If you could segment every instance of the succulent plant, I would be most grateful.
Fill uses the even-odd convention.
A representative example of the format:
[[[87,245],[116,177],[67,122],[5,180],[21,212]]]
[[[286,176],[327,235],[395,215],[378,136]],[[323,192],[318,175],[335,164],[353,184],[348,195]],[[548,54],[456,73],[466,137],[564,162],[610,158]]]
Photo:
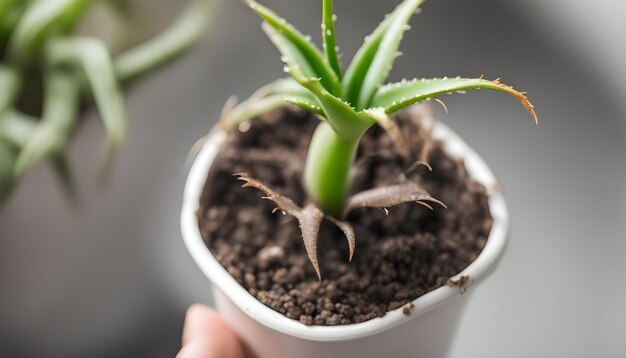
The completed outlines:
[[[538,122],[534,108],[524,94],[496,80],[490,81],[482,78],[441,78],[404,80],[400,82],[384,84],[396,59],[403,35],[410,28],[408,22],[424,0],[403,0],[365,40],[344,73],[340,63],[335,38],[333,0],[323,0],[323,16],[322,25],[323,52],[319,50],[310,39],[271,10],[253,0],[245,0],[246,4],[263,19],[262,29],[280,52],[285,71],[291,78],[279,80],[261,89],[248,100],[236,106],[229,102],[223,115],[223,127],[231,128],[263,112],[277,107],[286,102],[298,106],[318,115],[321,120],[313,135],[304,169],[303,183],[310,201],[303,209],[246,174],[237,174],[247,187],[253,187],[266,193],[266,199],[274,201],[282,212],[296,217],[300,225],[308,255],[319,277],[321,278],[317,257],[317,238],[322,219],[327,218],[338,226],[348,238],[351,258],[355,244],[354,231],[346,219],[350,211],[363,207],[375,207],[383,209],[406,202],[416,202],[432,209],[431,203],[446,206],[432,197],[416,183],[409,181],[391,186],[375,188],[350,196],[350,172],[353,167],[359,142],[367,130],[378,123],[401,145],[402,140],[397,125],[390,116],[408,106],[432,99],[436,100],[439,95],[482,89],[501,91],[514,97],[529,111],[536,123]],[[429,165],[423,160],[415,162]]]
[[[27,170],[46,157],[50,157],[56,171],[68,186],[70,178],[68,166],[63,153],[77,124],[81,107],[94,102],[101,116],[108,138],[107,156],[104,162],[108,164],[126,136],[127,120],[122,87],[133,79],[171,60],[193,44],[203,34],[211,5],[218,0],[193,0],[175,22],[161,34],[114,57],[101,39],[76,35],[76,26],[96,4],[111,6],[120,11],[128,6],[128,2],[113,0],[0,0],[0,159],[0,203],[7,197],[14,185]],[[33,103],[38,96],[37,92],[42,92],[40,103]]]

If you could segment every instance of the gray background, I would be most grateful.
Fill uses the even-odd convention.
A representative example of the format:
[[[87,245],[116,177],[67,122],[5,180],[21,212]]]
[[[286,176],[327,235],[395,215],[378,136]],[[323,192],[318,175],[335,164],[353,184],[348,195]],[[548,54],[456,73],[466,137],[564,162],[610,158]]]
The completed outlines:
[[[593,6],[581,1],[495,1],[430,0],[413,22],[392,77],[459,75],[497,77],[529,93],[542,121],[537,128],[516,101],[502,94],[481,91],[445,98],[450,115],[437,108],[437,116],[459,133],[486,159],[504,187],[512,219],[511,242],[498,271],[473,294],[451,351],[450,357],[623,357],[626,352],[626,191],[623,185],[626,181],[626,86],[624,5],[620,0],[594,2]],[[184,310],[191,302],[211,302],[208,284],[185,251],[179,234],[178,216],[186,170],[185,159],[190,146],[210,129],[229,94],[245,97],[283,72],[278,56],[259,29],[260,21],[238,1],[226,1],[198,50],[130,90],[127,104],[132,118],[131,131],[111,184],[104,191],[97,188],[94,172],[104,133],[95,115],[81,128],[69,151],[81,188],[81,205],[75,209],[63,198],[46,164],[37,168],[23,181],[7,207],[0,210],[0,357],[51,357],[172,356],[178,348]],[[369,0],[335,0],[341,49],[349,59],[365,36],[396,2]],[[320,1],[266,0],[306,33],[319,34]],[[173,2],[144,0],[140,9],[145,16],[143,25],[152,28],[167,21],[179,6]]]

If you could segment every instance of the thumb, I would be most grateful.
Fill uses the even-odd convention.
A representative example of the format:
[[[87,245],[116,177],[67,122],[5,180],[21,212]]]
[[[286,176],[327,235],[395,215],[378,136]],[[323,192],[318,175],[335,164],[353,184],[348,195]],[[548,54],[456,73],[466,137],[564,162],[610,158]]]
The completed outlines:
[[[183,346],[180,352],[178,353],[177,358],[245,358],[243,348],[238,338],[226,323],[215,311],[204,305],[194,304],[187,311],[183,333]]]

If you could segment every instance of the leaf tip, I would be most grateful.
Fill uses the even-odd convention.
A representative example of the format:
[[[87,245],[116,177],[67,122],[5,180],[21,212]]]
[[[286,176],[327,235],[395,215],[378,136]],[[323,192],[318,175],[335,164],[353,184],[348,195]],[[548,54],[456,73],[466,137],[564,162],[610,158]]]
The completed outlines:
[[[449,209],[447,205],[441,201],[437,199],[430,197],[424,199],[423,200],[432,202],[437,204],[441,206],[445,209]]]
[[[241,0],[242,2],[253,10],[256,10],[256,8],[258,5],[258,3],[256,1],[252,0]]]
[[[500,77],[490,82],[500,88],[507,93],[508,93],[517,99],[525,108],[531,115],[534,121],[537,126],[539,125],[538,115],[536,113],[534,105],[530,102],[524,92],[520,92],[507,85],[500,82]]]
[[[355,250],[356,244],[356,235],[353,226],[348,222],[339,220],[331,216],[327,215],[325,218],[335,225],[342,231],[346,238],[348,242],[349,250],[349,262],[352,262]]]

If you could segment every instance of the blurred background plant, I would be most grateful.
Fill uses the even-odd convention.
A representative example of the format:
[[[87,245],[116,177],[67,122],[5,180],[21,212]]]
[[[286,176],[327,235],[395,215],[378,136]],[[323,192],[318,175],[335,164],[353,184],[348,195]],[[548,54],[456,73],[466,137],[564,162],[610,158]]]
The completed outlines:
[[[82,110],[95,103],[107,134],[107,146],[102,167],[108,172],[113,158],[127,135],[127,117],[122,88],[134,80],[171,60],[195,43],[204,32],[214,0],[192,0],[176,21],[160,34],[142,43],[137,37],[140,31],[132,30],[134,16],[132,2],[120,0],[0,0],[0,206],[10,193],[13,187],[28,170],[41,160],[48,158],[66,191],[73,195],[72,177],[65,150],[79,121]]]

